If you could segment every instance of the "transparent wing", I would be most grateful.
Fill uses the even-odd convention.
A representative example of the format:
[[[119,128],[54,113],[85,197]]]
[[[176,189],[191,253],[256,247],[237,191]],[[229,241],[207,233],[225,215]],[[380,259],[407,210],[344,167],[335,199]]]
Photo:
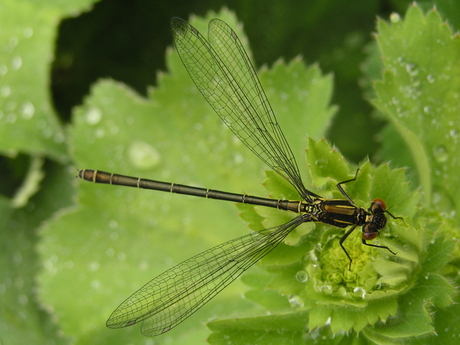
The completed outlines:
[[[232,282],[246,270],[272,250],[294,229],[302,223],[310,220],[310,215],[303,214],[283,225],[237,238],[214,247],[182,262],[156,277],[124,301],[112,314],[106,323],[108,328],[121,328],[143,321],[142,333],[147,336],[159,335],[168,331],[183,321],[205,304]]]
[[[281,129],[248,56],[234,31],[223,21],[214,18],[209,24],[209,42],[204,38],[195,28],[185,21],[179,18],[172,18],[171,25],[174,42],[183,63],[192,79],[205,98],[222,120],[243,143],[256,155],[271,168],[289,181],[304,199],[311,200],[310,196],[318,196],[305,189],[293,154]]]

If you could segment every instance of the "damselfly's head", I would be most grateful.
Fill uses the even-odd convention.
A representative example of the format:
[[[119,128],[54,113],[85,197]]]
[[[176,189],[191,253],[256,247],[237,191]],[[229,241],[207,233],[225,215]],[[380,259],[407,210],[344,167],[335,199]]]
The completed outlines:
[[[368,210],[372,215],[371,220],[364,225],[362,229],[362,236],[363,240],[372,240],[376,238],[378,234],[379,230],[383,229],[386,225],[387,221],[385,214],[387,212],[386,204],[382,199],[376,198],[371,204]]]

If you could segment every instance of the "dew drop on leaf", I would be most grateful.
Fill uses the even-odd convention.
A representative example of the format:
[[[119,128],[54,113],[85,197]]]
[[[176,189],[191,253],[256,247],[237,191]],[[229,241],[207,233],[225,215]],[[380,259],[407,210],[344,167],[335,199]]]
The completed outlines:
[[[293,307],[302,307],[304,306],[304,302],[299,296],[295,295],[290,295],[289,297],[288,295],[288,300],[292,308]]]
[[[0,95],[5,98],[10,96],[11,94],[11,88],[7,85],[5,85],[0,88]]]
[[[115,220],[111,220],[109,223],[109,227],[112,229],[117,229],[118,227],[118,222]]]
[[[298,271],[296,274],[296,280],[302,283],[305,283],[308,279],[308,275],[305,271],[301,270],[303,271]]]
[[[6,118],[6,122],[9,123],[15,123],[17,119],[17,116],[15,114],[11,113],[7,115]]]
[[[327,164],[327,161],[324,159],[320,158],[316,160],[315,163],[318,167],[322,168],[323,167]]]
[[[23,30],[23,35],[25,38],[29,38],[33,36],[33,32],[34,33],[32,28],[28,27]]]
[[[419,70],[417,68],[415,64],[411,64],[409,63],[407,64],[406,65],[406,69],[407,73],[411,76],[415,76],[419,74]]]
[[[65,137],[63,133],[62,132],[58,132],[57,134],[56,132],[53,138],[54,142],[59,143],[63,143],[65,139]]]
[[[360,287],[355,287],[353,291],[355,295],[356,295],[362,298],[363,299],[365,299],[366,295],[366,290]]]
[[[85,118],[86,118],[86,122],[90,125],[95,125],[99,123],[102,118],[102,113],[100,109],[96,107],[90,107],[87,112]]]
[[[34,116],[35,112],[35,108],[33,104],[29,101],[25,101],[21,106],[20,110],[21,116],[22,118],[27,120],[32,118]]]
[[[96,261],[93,261],[88,264],[88,269],[90,272],[94,272],[99,270],[100,268],[100,263]]]
[[[233,160],[236,165],[241,165],[244,161],[244,157],[240,154],[234,154],[233,156]]]
[[[23,61],[22,63],[22,58],[20,56],[16,56],[12,58],[11,65],[14,70],[17,70],[21,68]]]
[[[18,303],[21,305],[25,305],[27,304],[29,300],[27,296],[23,294],[20,294],[18,297]]]
[[[91,287],[96,290],[100,289],[101,285],[100,281],[98,280],[93,280],[91,283]]]
[[[8,70],[7,66],[3,65],[0,65],[0,75],[2,76],[7,75],[5,74],[9,71]]]
[[[401,19],[400,15],[397,13],[392,13],[390,16],[390,21],[393,23],[398,23]]]
[[[435,146],[433,150],[433,154],[435,159],[438,163],[443,163],[447,161],[449,157],[449,154],[447,149],[442,145],[437,145],[439,146]]]
[[[161,156],[157,149],[151,145],[143,141],[135,140],[129,147],[128,152],[129,158],[133,165],[140,169],[151,169],[159,164],[161,160]]]

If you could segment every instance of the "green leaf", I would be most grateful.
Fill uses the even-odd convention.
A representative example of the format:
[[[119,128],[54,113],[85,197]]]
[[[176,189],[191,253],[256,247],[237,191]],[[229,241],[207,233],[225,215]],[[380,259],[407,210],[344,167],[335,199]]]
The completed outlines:
[[[41,184],[42,189],[31,198],[23,208],[13,207],[12,201],[0,196],[0,239],[0,289],[2,296],[2,302],[0,306],[0,339],[3,344],[48,344],[52,342],[56,344],[68,344],[70,339],[60,333],[59,327],[54,321],[49,310],[45,311],[42,304],[38,301],[36,296],[37,286],[36,276],[42,268],[40,259],[35,250],[38,242],[37,230],[41,223],[52,217],[54,213],[62,207],[68,207],[71,203],[72,190],[71,181],[66,170],[62,167],[56,165],[50,170],[54,172],[46,175]]]
[[[428,245],[426,259],[423,264],[423,269],[420,275],[427,274],[430,272],[435,272],[440,270],[444,267],[450,262],[452,258],[450,255],[456,243],[452,240],[447,240],[443,237],[437,237]]]
[[[55,38],[60,18],[65,15],[65,8],[49,2],[43,2],[4,0],[1,5],[0,18],[2,25],[2,30],[0,34],[0,44],[2,51],[0,58],[0,75],[1,79],[0,94],[0,151],[15,155],[18,151],[34,155],[46,155],[62,162],[67,160],[64,131],[53,109],[49,84],[51,61],[55,47]],[[69,1],[66,6],[74,12],[82,8],[82,1],[73,3]],[[86,6],[93,1],[87,1]]]
[[[304,311],[300,311],[295,313],[285,314],[276,314],[251,318],[220,320],[214,321],[208,324],[210,328],[214,331],[208,339],[209,343],[218,345],[231,343],[234,344],[262,344],[266,345],[289,344],[310,344],[359,345],[369,344],[369,341],[360,335],[352,332],[347,333],[343,332],[335,334],[327,326],[310,330],[305,329],[305,325],[308,321],[309,315]]]
[[[307,159],[309,166],[310,174],[314,184],[318,187],[320,187],[327,182],[333,179],[339,182],[344,181],[350,178],[349,171],[349,167],[337,150],[331,149],[328,143],[324,140],[316,142],[310,139],[309,143],[309,147],[307,151]]]
[[[456,336],[460,331],[460,306],[457,302],[449,307],[436,312],[435,325],[435,329],[438,330],[435,336],[433,336],[428,340],[430,340],[429,344],[437,344],[440,342],[447,345],[455,345],[457,342]],[[423,345],[428,343],[425,338]]]
[[[379,343],[384,342],[384,338],[387,338],[386,343],[392,342],[396,344],[401,337],[414,337],[428,334],[434,331],[433,322],[429,308],[431,304],[435,306],[443,308],[449,305],[449,299],[444,298],[453,293],[453,287],[441,276],[435,274],[431,274],[420,278],[416,286],[399,300],[399,304],[398,315],[384,324],[377,325],[374,329],[369,329],[365,331],[369,338]]]
[[[305,325],[308,319],[308,314],[304,312],[299,312],[295,314],[265,316],[250,318],[215,321],[207,324],[214,333],[207,340],[212,344],[228,344],[229,342],[239,344],[298,344],[303,343]]]
[[[275,112],[279,118],[280,124],[284,131],[289,134],[291,148],[304,148],[306,143],[306,134],[311,137],[317,139],[323,138],[326,132],[329,128],[330,123],[337,110],[337,106],[330,105],[332,96],[333,82],[332,75],[323,76],[318,64],[306,67],[304,62],[300,58],[296,58],[287,64],[279,60],[269,70],[265,68],[261,71],[260,78],[267,96],[271,103]],[[295,121],[293,121],[294,114],[298,114]]]
[[[383,59],[385,72],[382,81],[375,84],[377,97],[374,102],[378,108],[388,116],[393,125],[404,139],[414,158],[419,179],[424,191],[425,205],[429,208],[432,192],[445,195],[453,201],[453,207],[458,211],[459,204],[457,196],[460,186],[458,151],[458,143],[460,130],[458,122],[460,83],[454,76],[460,73],[457,58],[460,52],[460,41],[441,18],[438,12],[434,9],[424,15],[418,6],[412,5],[403,20],[396,15],[392,16],[392,24],[379,20],[377,40]]]

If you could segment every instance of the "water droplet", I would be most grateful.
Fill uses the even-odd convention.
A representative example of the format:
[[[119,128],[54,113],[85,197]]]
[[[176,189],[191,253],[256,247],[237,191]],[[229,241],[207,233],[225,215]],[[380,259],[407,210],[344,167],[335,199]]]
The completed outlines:
[[[8,113],[10,114],[7,114],[5,118],[5,122],[10,123],[14,123],[17,119],[16,115],[12,113]]]
[[[98,128],[96,129],[94,134],[96,138],[103,138],[105,135],[105,130],[102,128]]]
[[[126,254],[123,252],[117,254],[117,259],[120,261],[124,262],[126,259]]]
[[[11,88],[7,85],[5,85],[0,88],[0,94],[5,98],[10,96],[11,94]]]
[[[323,168],[321,167],[327,166],[325,165],[329,162],[327,160],[323,158],[320,158],[316,160],[315,163],[318,167]]]
[[[41,130],[42,134],[45,138],[51,138],[51,137],[53,134],[53,130],[51,128],[47,127],[43,128],[42,131]]]
[[[57,132],[59,133],[56,133],[54,137],[54,141],[57,143],[63,143],[65,139],[65,137],[63,133],[61,132]]]
[[[435,147],[434,146],[433,153],[434,157],[437,162],[439,163],[443,163],[447,161],[449,157],[449,153],[447,149],[443,145],[439,145]]]
[[[360,287],[355,287],[353,291],[355,294],[363,299],[366,297],[366,290]]]
[[[427,81],[430,83],[434,83],[436,80],[434,76],[430,74],[428,75],[427,76]]]
[[[100,266],[99,262],[95,261],[93,261],[88,264],[88,270],[92,272],[98,271],[100,267]]]
[[[98,280],[93,280],[91,283],[91,287],[94,289],[100,289],[101,285],[100,281]]]
[[[20,69],[22,65],[22,58],[20,56],[16,56],[14,57],[13,58],[11,64],[13,69],[16,70]]]
[[[190,156],[186,155],[183,155],[182,158],[182,162],[187,164],[191,162],[191,160]]]
[[[27,304],[29,299],[28,298],[26,295],[22,294],[18,295],[18,303],[22,305],[26,305]]]
[[[234,158],[234,163],[238,165],[242,164],[244,162],[244,158],[241,154],[237,153],[236,153],[233,158]]]
[[[102,113],[100,109],[95,107],[90,107],[86,113],[85,118],[86,116],[86,122],[90,125],[95,125],[99,123],[102,117]]]
[[[145,271],[149,269],[150,266],[148,261],[144,259],[139,262],[139,268],[141,271]]]
[[[390,20],[392,23],[396,23],[400,22],[401,18],[399,14],[397,13],[392,13],[390,16]]]
[[[34,116],[35,110],[35,109],[32,103],[28,101],[27,101],[23,103],[20,108],[20,113],[22,118],[27,120],[32,118]]]
[[[289,95],[286,93],[283,92],[279,93],[279,96],[281,100],[286,101],[289,99]]]
[[[15,252],[12,257],[13,258],[13,262],[18,265],[22,263],[22,254],[19,252]]]
[[[425,106],[423,109],[423,110],[425,114],[429,114],[431,112],[431,108],[429,106]]]
[[[290,295],[289,297],[288,295],[288,300],[292,308],[293,307],[302,307],[304,306],[304,302],[299,296],[295,295]]]
[[[406,65],[406,69],[407,73],[411,76],[415,76],[419,74],[419,70],[417,69],[415,64],[411,64],[409,63],[407,64]]]
[[[132,116],[127,116],[125,119],[126,123],[129,125],[130,125],[134,124],[135,120],[136,119]]]
[[[330,285],[319,285],[316,287],[317,291],[326,293],[330,293],[332,290],[332,286]]]
[[[306,283],[304,282],[308,281],[308,276],[307,272],[306,272],[302,270],[296,273],[296,280],[302,283]]]
[[[9,53],[13,51],[13,49],[17,46],[19,41],[18,38],[13,36],[12,38],[11,36],[5,47],[5,51]]]
[[[161,156],[159,152],[151,145],[143,141],[134,141],[130,146],[128,151],[129,157],[131,161],[137,168],[142,169],[150,169],[158,165],[161,160]]]
[[[231,141],[232,145],[239,146],[242,144],[242,141],[237,138],[236,136],[232,136],[231,139]],[[222,149],[226,149],[227,145],[223,146],[222,145]],[[225,128],[225,133],[227,133],[227,131]]]
[[[28,27],[29,28],[25,28],[23,32],[23,36],[26,38],[28,38],[32,37],[33,33],[34,33],[32,28]]]
[[[3,65],[0,65],[0,75],[5,76],[8,71],[8,70],[7,66]]]

